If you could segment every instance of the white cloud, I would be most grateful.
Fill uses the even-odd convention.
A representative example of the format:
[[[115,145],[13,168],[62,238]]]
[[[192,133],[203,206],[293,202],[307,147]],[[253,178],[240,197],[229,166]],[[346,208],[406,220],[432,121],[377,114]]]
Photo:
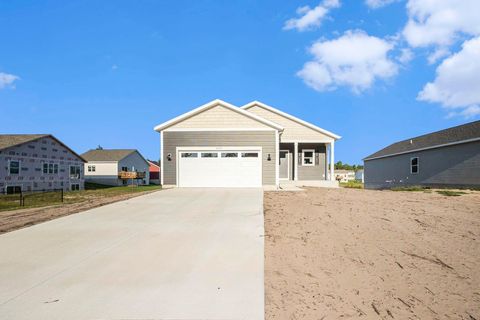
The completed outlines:
[[[0,73],[0,89],[3,89],[7,87],[15,88],[14,82],[20,79],[18,76],[1,72]]]
[[[443,47],[452,45],[457,39],[463,35],[475,36],[480,34],[480,21],[479,17],[480,7],[480,0],[408,0],[407,7],[408,21],[402,33],[410,46],[414,47],[441,46]]]
[[[336,8],[340,6],[339,0],[325,0],[313,9],[308,6],[299,7],[296,12],[301,17],[297,18],[293,18],[286,21],[283,29],[288,30],[295,29],[299,31],[304,31],[313,29],[319,27],[324,19],[328,16],[327,15],[332,8]]]
[[[400,55],[397,59],[400,63],[405,64],[406,64],[412,60],[414,56],[414,55],[413,51],[409,48],[404,48],[400,50]]]
[[[451,53],[449,49],[444,47],[438,47],[433,53],[428,56],[428,63],[430,64],[434,64],[439,60],[447,56]]]
[[[334,90],[339,86],[347,86],[351,88],[353,92],[358,93],[371,87],[376,79],[387,79],[397,74],[398,67],[388,56],[389,51],[393,49],[393,44],[387,41],[367,34],[363,31],[359,30],[354,31],[350,30],[340,37],[336,39],[323,41],[318,41],[310,47],[309,52],[313,55],[314,59],[306,63],[303,68],[296,74],[309,86],[318,91]]]
[[[437,67],[435,80],[426,84],[423,89],[418,95],[418,99],[422,101],[441,103],[444,107],[450,111],[449,116],[459,115],[469,117],[480,115],[480,36],[465,42],[462,46],[462,50],[446,59]]]
[[[376,9],[382,7],[383,7],[396,1],[398,0],[365,0],[366,5],[370,8],[372,9]]]

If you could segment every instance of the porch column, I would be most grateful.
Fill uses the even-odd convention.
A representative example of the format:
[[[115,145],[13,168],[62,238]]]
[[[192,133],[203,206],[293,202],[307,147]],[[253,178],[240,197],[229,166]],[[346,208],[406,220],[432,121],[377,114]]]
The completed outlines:
[[[295,142],[294,145],[294,161],[293,167],[294,165],[294,180],[297,181],[298,179],[298,146],[298,142]]]
[[[334,142],[333,140],[330,144],[330,180],[333,181],[335,180],[334,173]]]

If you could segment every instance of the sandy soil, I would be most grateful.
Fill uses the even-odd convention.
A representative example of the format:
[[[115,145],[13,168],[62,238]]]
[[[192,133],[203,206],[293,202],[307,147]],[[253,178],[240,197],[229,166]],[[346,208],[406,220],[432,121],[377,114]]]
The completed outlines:
[[[436,193],[379,191],[347,189],[330,189],[312,188],[302,192],[269,192],[265,194],[265,267],[266,319],[394,319],[480,319],[480,192],[473,192],[457,197],[447,197]]]
[[[158,191],[159,190],[151,191],[139,192],[109,196],[102,195],[101,197],[90,196],[87,200],[76,203],[57,205],[44,207],[24,209],[5,211],[0,211],[0,234],[54,219],[83,211],[116,202]]]

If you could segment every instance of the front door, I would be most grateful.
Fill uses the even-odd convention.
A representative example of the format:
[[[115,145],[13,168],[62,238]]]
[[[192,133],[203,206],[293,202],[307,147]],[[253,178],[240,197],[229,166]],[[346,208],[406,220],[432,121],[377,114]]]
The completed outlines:
[[[290,169],[289,171],[290,165],[290,152],[287,150],[281,150],[279,156],[279,178],[283,180],[289,180],[290,178]]]

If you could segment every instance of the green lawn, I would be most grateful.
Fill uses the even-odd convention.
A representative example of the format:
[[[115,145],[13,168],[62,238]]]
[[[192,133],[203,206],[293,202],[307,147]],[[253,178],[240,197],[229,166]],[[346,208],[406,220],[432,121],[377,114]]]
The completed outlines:
[[[340,182],[340,186],[345,188],[349,188],[362,189],[364,188],[364,186],[362,182],[358,181],[354,180],[356,181],[342,182]]]
[[[125,186],[115,187],[100,185],[86,184],[87,190],[65,192],[64,195],[63,204],[68,204],[81,202],[100,198],[104,198],[127,194],[137,193],[160,190],[161,186],[154,185],[144,186]],[[0,211],[20,209],[21,208],[27,208],[40,207],[52,205],[62,205],[61,192],[57,191],[53,192],[37,193],[25,194],[24,201],[24,206],[21,206],[20,200],[18,194],[12,195],[0,195]]]

